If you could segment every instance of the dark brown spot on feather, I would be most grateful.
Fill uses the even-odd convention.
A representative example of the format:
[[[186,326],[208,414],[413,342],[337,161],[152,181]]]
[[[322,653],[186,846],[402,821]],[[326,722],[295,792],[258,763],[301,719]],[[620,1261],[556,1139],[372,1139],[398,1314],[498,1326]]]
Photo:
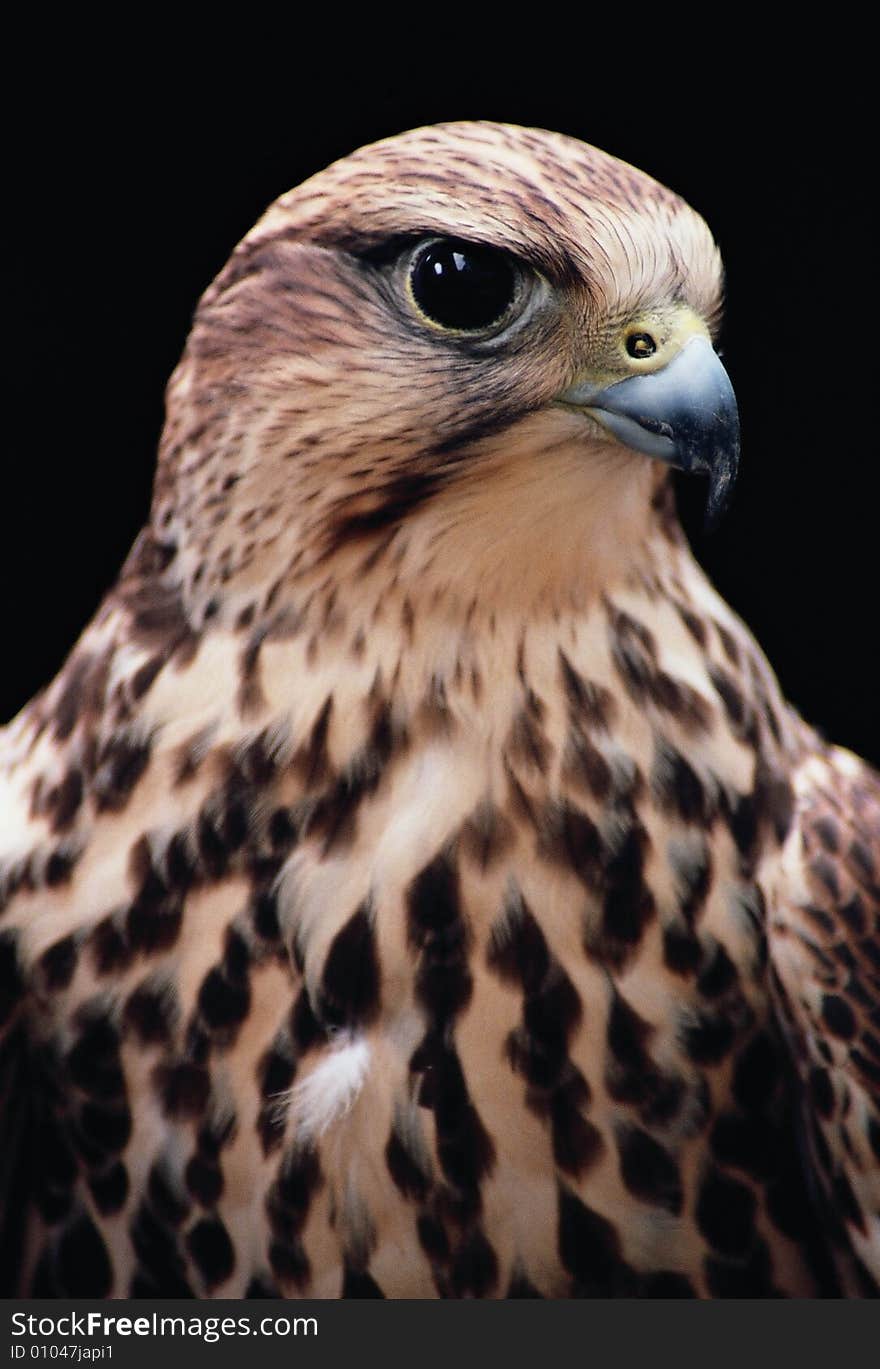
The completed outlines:
[[[505,908],[501,916],[492,927],[486,962],[506,980],[522,986],[527,993],[535,993],[546,978],[550,967],[550,958],[545,938],[533,915],[519,892],[514,890],[507,898]]]
[[[161,654],[157,654],[148,658],[135,672],[131,680],[131,692],[134,700],[139,700],[148,692],[165,663],[165,657]]]
[[[682,1035],[683,1043],[690,1059],[699,1064],[717,1064],[731,1051],[735,1038],[735,1027],[729,1016],[720,1012],[713,1013],[708,1011],[699,1014],[683,1028]]]
[[[542,728],[541,723],[544,713],[543,705],[532,695],[530,699],[518,713],[512,723],[506,742],[506,753],[514,763],[519,763],[527,769],[533,769],[544,775],[553,753],[553,749]]]
[[[741,867],[743,874],[748,875],[752,872],[756,855],[759,831],[755,802],[750,794],[722,793],[719,810],[727,824],[741,857]]]
[[[293,1053],[293,1044],[288,1033],[285,1031],[278,1034],[270,1047],[261,1058],[258,1068],[258,1076],[260,1095],[265,1099],[270,1099],[290,1088],[296,1073],[296,1063]]]
[[[698,845],[670,843],[668,850],[670,864],[674,877],[680,912],[688,926],[693,926],[701,913],[711,887],[712,877],[711,859],[709,849],[704,839],[700,838]]]
[[[131,1293],[135,1296],[155,1296],[192,1297],[193,1293],[185,1279],[183,1261],[179,1250],[177,1233],[144,1201],[139,1206],[130,1225],[130,1237],[139,1262],[139,1267],[132,1283]]]
[[[213,732],[213,728],[201,728],[177,749],[174,765],[174,785],[182,785],[191,780],[198,772],[209,751],[210,741]]]
[[[300,1055],[304,1054],[314,1046],[327,1040],[324,1028],[314,1013],[307,991],[303,987],[295,1000],[290,1017],[290,1033]]]
[[[168,949],[177,940],[182,924],[182,905],[179,893],[169,889],[162,875],[153,862],[152,848],[147,837],[142,837],[131,848],[129,863],[130,874],[137,888],[137,893],[128,908],[125,923],[126,940],[130,947],[149,954]]]
[[[171,1119],[189,1119],[201,1117],[207,1107],[210,1094],[210,1078],[206,1069],[202,1066],[189,1061],[163,1061],[153,1069],[152,1078],[153,1085],[159,1097],[164,1114]]]
[[[573,728],[568,735],[562,761],[562,780],[574,789],[600,800],[607,799],[612,787],[612,774],[610,765],[602,754],[581,730]]]
[[[877,873],[874,859],[870,851],[863,841],[856,838],[850,843],[846,856],[847,866],[859,883],[875,898],[880,899],[880,890],[876,885]]]
[[[187,1248],[195,1265],[209,1289],[225,1281],[235,1269],[235,1254],[233,1245],[225,1226],[219,1217],[201,1219],[190,1231],[186,1240]]]
[[[650,703],[675,718],[687,732],[701,732],[707,730],[711,722],[711,714],[706,699],[685,682],[674,678],[659,668],[654,637],[650,631],[628,615],[608,604],[610,646],[613,665],[632,700],[640,706]]]
[[[558,1168],[574,1177],[580,1177],[600,1159],[605,1149],[605,1142],[598,1128],[582,1114],[579,1097],[572,1095],[572,1091],[563,1086],[555,1090],[549,1104],[551,1121],[554,1161]]]
[[[127,1000],[123,1012],[124,1025],[135,1034],[143,1045],[162,1044],[168,1042],[178,1019],[176,997],[170,985],[166,981],[147,978],[132,991]]]
[[[65,832],[70,828],[76,817],[83,799],[84,789],[82,773],[76,768],[67,772],[57,788],[52,791],[46,801],[51,817],[51,829],[57,833]]]
[[[606,1038],[609,1051],[606,1063],[605,1085],[611,1097],[619,1102],[635,1105],[642,1123],[651,1126],[664,1126],[673,1121],[680,1112],[686,1093],[684,1082],[676,1076],[664,1073],[651,1056],[648,1047],[653,1030],[618,993],[614,993],[610,1005]]]
[[[794,794],[790,783],[782,773],[770,770],[759,759],[755,779],[754,796],[755,810],[758,818],[765,828],[769,828],[778,845],[782,845],[788,836],[794,813]]]
[[[372,912],[369,902],[364,902],[336,934],[327,954],[319,992],[318,1016],[328,1027],[365,1026],[374,1020],[379,1011],[381,975],[372,922]]]
[[[449,1259],[449,1239],[441,1222],[434,1217],[426,1213],[421,1213],[417,1219],[416,1227],[420,1246],[432,1262],[436,1264],[444,1264]]]
[[[269,1261],[273,1271],[282,1283],[291,1283],[300,1288],[306,1286],[311,1276],[311,1267],[301,1243],[295,1239],[289,1242],[277,1240],[272,1241],[269,1246]]]
[[[645,928],[655,915],[655,901],[643,875],[645,854],[650,841],[645,829],[634,816],[624,831],[616,836],[614,848],[606,848],[603,854],[601,873],[602,906],[598,926],[590,913],[585,920],[584,943],[588,955],[597,961],[619,968],[624,964],[640,941]]]
[[[521,1024],[508,1035],[506,1048],[511,1067],[525,1078],[529,1086],[526,1098],[529,1108],[550,1121],[555,1162],[569,1173],[580,1174],[599,1157],[604,1144],[596,1128],[583,1115],[581,1109],[590,1103],[590,1090],[584,1078],[568,1056],[569,1042],[582,1016],[580,997],[560,964],[551,957],[541,929],[518,891],[510,892],[503,913],[493,927],[487,958],[488,964],[508,982],[521,984],[524,994]]]
[[[132,961],[135,951],[129,942],[126,934],[123,916],[118,913],[109,915],[97,923],[89,937],[88,944],[96,971],[100,975],[110,974],[124,971]]]
[[[714,625],[724,652],[731,665],[735,668],[739,668],[741,661],[740,650],[734,637],[722,624],[715,620]]]
[[[348,544],[360,542],[397,527],[418,508],[428,502],[435,494],[441,483],[440,475],[430,472],[411,472],[394,477],[383,485],[359,491],[357,500],[340,501],[339,511],[327,524],[324,558],[328,560]]]
[[[269,785],[278,772],[277,738],[269,727],[250,736],[231,752],[227,781],[229,789],[247,791]]]
[[[865,1081],[869,1090],[876,1094],[880,1086],[880,1065],[866,1056],[863,1051],[853,1047],[850,1051],[850,1060]]]
[[[637,649],[639,653],[645,657],[656,660],[656,644],[653,632],[635,619],[606,601],[609,623],[622,651]]]
[[[407,743],[406,733],[394,721],[389,703],[380,700],[375,704],[367,743],[354,756],[338,777],[318,799],[311,816],[308,831],[323,836],[323,853],[328,854],[340,846],[349,843],[354,837],[357,811],[362,801],[376,791],[394,755],[404,750]]]
[[[840,890],[838,877],[834,866],[824,855],[817,855],[810,865],[810,872],[814,878],[836,902],[840,896]]]
[[[198,870],[197,855],[185,830],[172,834],[165,851],[163,870],[163,875],[169,891],[183,895],[198,882]]]
[[[107,1013],[107,1003],[99,997],[84,1004],[78,1013],[75,1024],[78,1029],[77,1039],[67,1054],[66,1061],[71,1081],[90,1098],[111,1099],[125,1096],[125,1082],[120,1063],[119,1048],[119,1033]]]
[[[222,831],[222,817],[212,796],[203,806],[196,821],[196,842],[201,865],[210,880],[219,880],[227,874],[231,851]]]
[[[50,991],[57,991],[67,988],[71,981],[77,964],[77,944],[75,938],[72,934],[55,943],[44,952],[38,962],[38,969],[45,988]]]
[[[239,661],[239,685],[237,701],[240,714],[245,717],[260,710],[266,703],[260,676],[260,652],[267,633],[262,627],[253,633],[241,653]]]
[[[81,852],[68,845],[60,845],[48,854],[45,865],[43,875],[43,881],[47,887],[54,888],[69,881]]]
[[[63,1232],[59,1241],[55,1265],[59,1293],[70,1298],[105,1298],[111,1290],[113,1277],[111,1262],[106,1246],[94,1223],[87,1214],[82,1213]]]
[[[333,705],[333,695],[328,695],[313,724],[308,740],[296,753],[293,760],[293,765],[302,776],[307,786],[311,787],[327,779],[331,771],[328,746],[328,737]]]
[[[106,742],[99,752],[97,760],[97,769],[92,784],[92,791],[97,810],[119,812],[125,807],[134,788],[146,769],[149,761],[151,745],[149,739],[131,732],[120,731]]]
[[[472,980],[467,960],[467,932],[460,906],[460,888],[458,872],[449,854],[441,853],[421,871],[407,891],[408,943],[420,953],[414,988],[417,998],[437,1022],[444,1022],[458,1013],[471,998]]]
[[[272,813],[267,826],[268,837],[274,852],[279,855],[286,855],[298,841],[299,835],[299,830],[297,822],[291,810],[286,807],[279,807]]]
[[[313,1198],[323,1185],[323,1178],[317,1156],[313,1150],[307,1148],[286,1153],[282,1162],[276,1179],[269,1191],[266,1201],[266,1209],[273,1235],[288,1248],[297,1247],[299,1234],[305,1224]]]
[[[725,947],[720,941],[715,941],[706,963],[699,976],[697,983],[698,992],[705,998],[714,999],[721,996],[737,982],[738,972]]]
[[[619,1237],[613,1225],[590,1208],[569,1189],[560,1186],[558,1204],[558,1244],[561,1261],[574,1280],[574,1295],[586,1297],[600,1297],[623,1296],[631,1290],[629,1272],[621,1259]]]
[[[669,926],[665,928],[663,934],[664,964],[675,973],[685,975],[693,973],[702,961],[702,948],[698,939],[688,927]]]
[[[857,1029],[857,1022],[852,1009],[842,996],[834,994],[826,994],[822,1001],[822,1019],[833,1035],[845,1040],[850,1040],[855,1036]]]
[[[489,800],[485,799],[478,804],[460,830],[459,841],[461,852],[471,859],[484,871],[491,867],[500,856],[510,849],[514,839],[513,827],[505,814]]]
[[[81,1108],[78,1115],[79,1134],[86,1139],[93,1148],[104,1155],[109,1155],[123,1150],[129,1141],[132,1130],[132,1119],[130,1110],[124,1102],[110,1105],[87,1101]]]
[[[224,966],[214,966],[208,972],[200,985],[197,1002],[202,1022],[209,1033],[221,1037],[225,1046],[234,1041],[237,1031],[249,1012],[251,1001],[250,988],[246,977],[230,977]]]
[[[587,815],[568,801],[551,799],[545,802],[538,816],[538,855],[546,861],[558,865],[574,873],[589,890],[595,890],[601,868],[602,845],[598,830]]]
[[[346,1265],[344,1272],[342,1288],[340,1296],[344,1299],[384,1299],[385,1295],[376,1280],[365,1270],[356,1270]]]
[[[59,678],[62,688],[53,713],[53,733],[56,740],[64,741],[71,735],[79,720],[83,718],[97,717],[101,712],[104,702],[111,657],[109,651],[97,657],[87,652],[73,655]]]
[[[450,1268],[450,1286],[455,1296],[482,1298],[487,1296],[497,1284],[498,1274],[498,1264],[495,1252],[480,1228],[473,1228],[455,1250]]]
[[[162,652],[168,659],[173,655],[180,664],[187,663],[195,655],[199,638],[192,628],[184,606],[180,588],[162,581],[152,567],[145,569],[146,562],[140,557],[137,542],[123,570],[115,592],[120,604],[129,614],[130,631],[135,640],[140,641],[149,649]]]
[[[707,639],[706,627],[702,619],[692,610],[685,605],[675,601],[674,605],[685,627],[699,646],[705,647]]]
[[[833,934],[835,925],[833,917],[826,911],[813,905],[804,905],[802,910],[805,915],[814,925],[829,937]]]
[[[692,767],[675,747],[665,739],[658,736],[655,740],[651,785],[652,793],[660,810],[679,818],[685,823],[706,826],[710,824],[713,814],[702,782]]]
[[[419,1099],[422,1106],[430,1107],[434,1116],[438,1159],[444,1174],[458,1193],[462,1214],[476,1215],[480,1207],[479,1185],[494,1163],[495,1149],[470,1098],[457,1053],[438,1035],[430,1029],[411,1059],[411,1071],[423,1075]]]
[[[812,823],[812,830],[829,853],[836,854],[839,850],[839,832],[834,820],[828,814]]]
[[[617,707],[613,697],[607,689],[584,678],[574,667],[560,647],[559,652],[560,671],[571,718],[579,725],[605,732],[616,717]]]
[[[90,1174],[88,1181],[91,1194],[98,1212],[102,1215],[109,1216],[118,1212],[124,1207],[129,1191],[129,1180],[127,1171],[124,1165],[117,1161],[104,1170]]]
[[[709,1170],[701,1186],[696,1212],[697,1224],[700,1231],[713,1249],[724,1255],[736,1257],[747,1253],[753,1241],[756,1201],[751,1189],[741,1182],[730,1178],[713,1166]]]
[[[646,1132],[637,1127],[621,1126],[617,1131],[616,1136],[623,1182],[628,1191],[645,1203],[665,1209],[675,1215],[681,1213],[683,1202],[683,1190],[678,1166],[670,1153]]]
[[[198,1153],[190,1157],[185,1170],[185,1181],[188,1192],[202,1207],[210,1208],[215,1205],[223,1193],[224,1183],[222,1172],[218,1166]]]
[[[766,1178],[773,1173],[779,1162],[779,1137],[776,1129],[770,1119],[759,1115],[743,1116],[733,1113],[720,1116],[714,1124],[709,1138],[712,1154],[719,1163],[727,1168],[738,1168],[756,1178]]]
[[[398,1189],[407,1199],[422,1203],[428,1195],[430,1180],[398,1131],[392,1131],[385,1149],[386,1164],[393,1181]]]

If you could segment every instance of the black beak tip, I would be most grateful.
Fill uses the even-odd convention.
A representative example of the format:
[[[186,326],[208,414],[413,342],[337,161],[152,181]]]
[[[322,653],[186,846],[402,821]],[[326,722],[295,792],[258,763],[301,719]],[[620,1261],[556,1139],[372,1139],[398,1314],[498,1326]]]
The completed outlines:
[[[730,505],[735,484],[739,461],[739,449],[737,443],[726,450],[723,456],[715,460],[709,468],[709,488],[704,523],[704,532],[708,534],[716,531]]]

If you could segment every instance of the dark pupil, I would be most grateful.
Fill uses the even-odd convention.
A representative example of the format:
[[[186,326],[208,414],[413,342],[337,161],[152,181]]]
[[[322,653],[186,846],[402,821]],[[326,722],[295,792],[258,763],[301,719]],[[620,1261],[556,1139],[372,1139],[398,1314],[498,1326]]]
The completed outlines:
[[[419,255],[412,268],[411,283],[415,301],[429,318],[449,328],[471,330],[487,327],[504,315],[513,297],[515,281],[513,265],[505,253],[495,249],[455,240],[433,243]]]
[[[647,333],[637,333],[631,335],[627,340],[627,350],[629,355],[634,358],[643,358],[653,355],[656,350],[656,344],[653,338]]]

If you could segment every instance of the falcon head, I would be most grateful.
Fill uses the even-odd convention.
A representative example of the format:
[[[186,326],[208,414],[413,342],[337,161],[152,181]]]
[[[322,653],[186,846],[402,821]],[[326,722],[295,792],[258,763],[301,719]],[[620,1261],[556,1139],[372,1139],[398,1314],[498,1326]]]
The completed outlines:
[[[186,354],[172,381],[153,512],[154,530],[179,551],[175,574],[201,612],[233,597],[237,606],[268,588],[329,574],[361,578],[381,557],[391,557],[397,577],[470,597],[479,588],[543,594],[621,573],[649,535],[652,499],[669,464],[709,475],[711,511],[721,507],[737,466],[738,424],[731,386],[711,344],[720,316],[721,266],[706,224],[682,200],[641,172],[577,140],[538,130],[486,123],[458,123],[416,130],[357,151],[279,199],[239,247],[200,303]]]

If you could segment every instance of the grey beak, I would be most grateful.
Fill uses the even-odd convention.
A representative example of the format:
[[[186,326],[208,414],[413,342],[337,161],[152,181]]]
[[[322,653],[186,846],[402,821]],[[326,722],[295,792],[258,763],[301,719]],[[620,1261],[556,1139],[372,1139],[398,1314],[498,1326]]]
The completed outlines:
[[[689,472],[701,472],[709,475],[708,522],[713,523],[724,509],[736,477],[740,448],[738,412],[733,388],[725,370],[707,338],[698,335],[690,338],[679,353],[661,370],[620,380],[599,391],[588,385],[574,386],[562,396],[563,401],[585,409],[627,446]]]

